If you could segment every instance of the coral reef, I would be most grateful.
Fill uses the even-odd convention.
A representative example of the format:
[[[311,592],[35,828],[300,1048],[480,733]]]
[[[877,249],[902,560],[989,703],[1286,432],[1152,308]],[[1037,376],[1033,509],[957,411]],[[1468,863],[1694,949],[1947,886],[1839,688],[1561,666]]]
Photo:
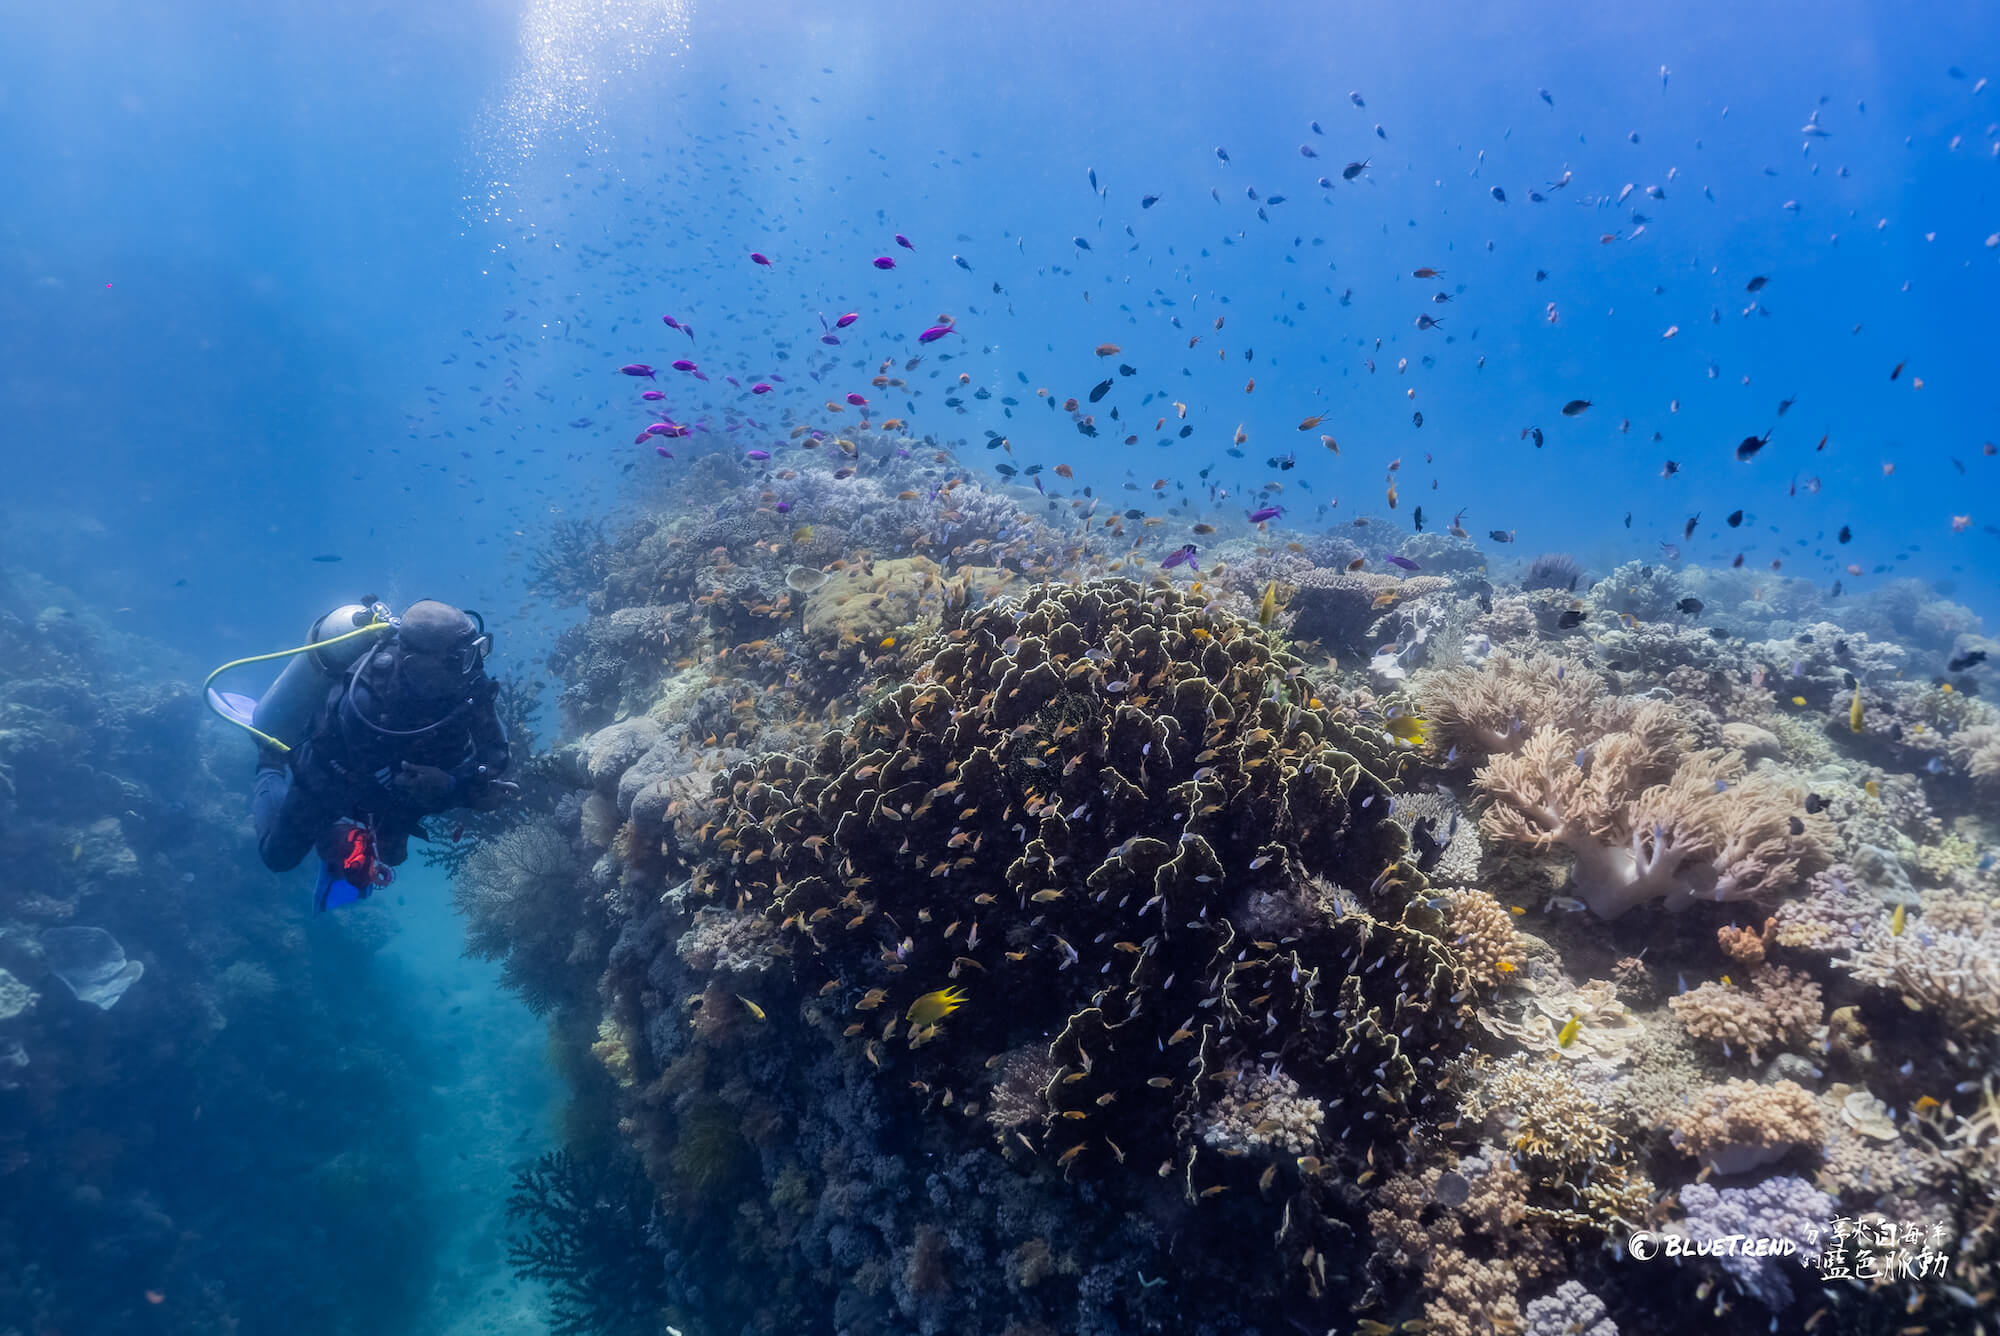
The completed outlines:
[[[743,1330],[1260,1331],[1419,1319],[1437,1333],[1678,1331],[1693,1308],[1746,1336],[1780,1310],[1803,1318],[1809,1290],[1760,1259],[1611,1272],[1604,1258],[1631,1230],[1825,1229],[1835,1211],[1918,1211],[1950,1219],[1963,1240],[1951,1282],[1978,1296],[1995,1271],[1992,934],[2000,918],[1985,670],[1923,683],[1917,665],[1982,643],[1962,608],[1836,604],[1807,581],[1633,561],[1595,582],[1559,553],[1491,579],[1479,547],[1454,533],[1398,537],[1392,574],[1358,543],[1373,518],[1284,541],[1231,526],[1201,547],[1202,575],[1158,569],[1181,540],[1136,509],[1080,525],[1083,502],[968,481],[952,450],[860,432],[780,471],[706,463],[700,502],[636,521],[596,559],[586,534],[559,543],[589,617],[554,655],[569,733],[533,815],[551,872],[526,879],[481,851],[474,933],[577,1051],[596,1119],[637,1153],[657,1205],[649,1244],[672,1303]],[[1919,1288],[1822,1289],[1829,1330],[1889,1330]]]

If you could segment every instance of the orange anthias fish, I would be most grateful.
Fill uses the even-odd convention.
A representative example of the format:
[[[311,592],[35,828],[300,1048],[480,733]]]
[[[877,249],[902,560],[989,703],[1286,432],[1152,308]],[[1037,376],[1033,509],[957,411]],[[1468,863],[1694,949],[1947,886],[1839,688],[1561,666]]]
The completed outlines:
[[[1118,345],[1106,342],[1097,346],[1094,353],[1100,357],[1106,357],[1118,354],[1122,350]]]
[[[1315,414],[1302,420],[1298,426],[1299,431],[1308,431],[1318,426],[1323,421],[1323,415]]]

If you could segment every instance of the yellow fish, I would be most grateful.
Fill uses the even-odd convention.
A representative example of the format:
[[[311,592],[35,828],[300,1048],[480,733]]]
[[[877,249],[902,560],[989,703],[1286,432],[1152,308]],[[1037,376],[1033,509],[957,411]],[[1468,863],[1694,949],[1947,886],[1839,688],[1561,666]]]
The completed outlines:
[[[1791,703],[1797,706],[1805,707],[1808,703],[1807,699],[1801,695],[1796,695],[1791,698]]]
[[[1868,796],[1879,800],[1880,796],[1880,787],[1878,781],[1871,779],[1864,783],[1864,791]]]
[[[1260,604],[1258,614],[1258,623],[1261,628],[1269,629],[1276,613],[1275,579],[1268,583]]]
[[[1851,731],[1858,734],[1864,731],[1864,710],[1860,685],[1858,680],[1848,714],[1848,720]]]
[[[767,1019],[765,1011],[755,1002],[739,994],[738,998],[742,1002],[753,1018],[761,1022]]]
[[[1559,1048],[1566,1049],[1573,1043],[1580,1029],[1580,1016],[1574,1013],[1558,1032],[1557,1041]]]
[[[1428,743],[1427,722],[1420,717],[1412,714],[1402,713],[1389,720],[1384,728],[1393,737],[1409,746],[1419,748]]]
[[[962,1006],[969,999],[961,990],[953,987],[927,993],[915,999],[906,1012],[906,1017],[913,1026],[924,1027],[932,1026]]]
[[[1906,926],[1906,904],[1898,903],[1893,912],[1890,927],[1891,936],[1902,936]]]

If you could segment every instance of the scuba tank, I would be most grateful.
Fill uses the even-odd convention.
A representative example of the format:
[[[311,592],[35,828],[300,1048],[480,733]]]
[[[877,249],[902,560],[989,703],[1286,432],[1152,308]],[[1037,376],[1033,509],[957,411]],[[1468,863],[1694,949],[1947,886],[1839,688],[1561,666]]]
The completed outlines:
[[[304,645],[257,704],[250,723],[257,730],[293,748],[303,741],[319,708],[325,703],[330,688],[373,646],[374,637],[351,635],[377,621],[387,623],[386,611],[371,601],[342,605],[314,620]],[[337,644],[326,643],[347,636]]]

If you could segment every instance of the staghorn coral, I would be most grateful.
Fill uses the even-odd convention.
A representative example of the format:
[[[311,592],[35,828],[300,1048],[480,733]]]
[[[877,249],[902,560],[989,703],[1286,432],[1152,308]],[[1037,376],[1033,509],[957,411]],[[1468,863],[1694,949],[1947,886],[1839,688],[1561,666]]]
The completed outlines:
[[[1601,917],[1614,918],[1640,904],[1659,899],[1670,909],[1684,909],[1700,900],[1728,901],[1780,894],[1829,863],[1830,824],[1820,812],[1801,815],[1803,794],[1763,772],[1744,778],[1740,753],[1711,751],[1674,757],[1665,727],[1607,735],[1581,754],[1566,729],[1539,728],[1517,755],[1497,755],[1475,776],[1478,788],[1495,800],[1482,821],[1489,836],[1538,849],[1563,848],[1576,858],[1572,892]],[[1663,782],[1649,782],[1664,768],[1672,772]]]
[[[1780,1080],[1768,1085],[1734,1079],[1704,1089],[1689,1106],[1673,1115],[1673,1144],[1723,1174],[1737,1174],[1774,1162],[1798,1147],[1817,1147],[1825,1136],[1826,1120],[1813,1096],[1792,1080]]]
[[[1668,1000],[1670,1009],[1693,1037],[1720,1045],[1725,1057],[1743,1053],[1754,1064],[1777,1048],[1804,1046],[1823,1023],[1824,1013],[1819,986],[1811,978],[1783,966],[1772,965],[1755,969],[1746,988],[1734,988],[1712,981]]]

